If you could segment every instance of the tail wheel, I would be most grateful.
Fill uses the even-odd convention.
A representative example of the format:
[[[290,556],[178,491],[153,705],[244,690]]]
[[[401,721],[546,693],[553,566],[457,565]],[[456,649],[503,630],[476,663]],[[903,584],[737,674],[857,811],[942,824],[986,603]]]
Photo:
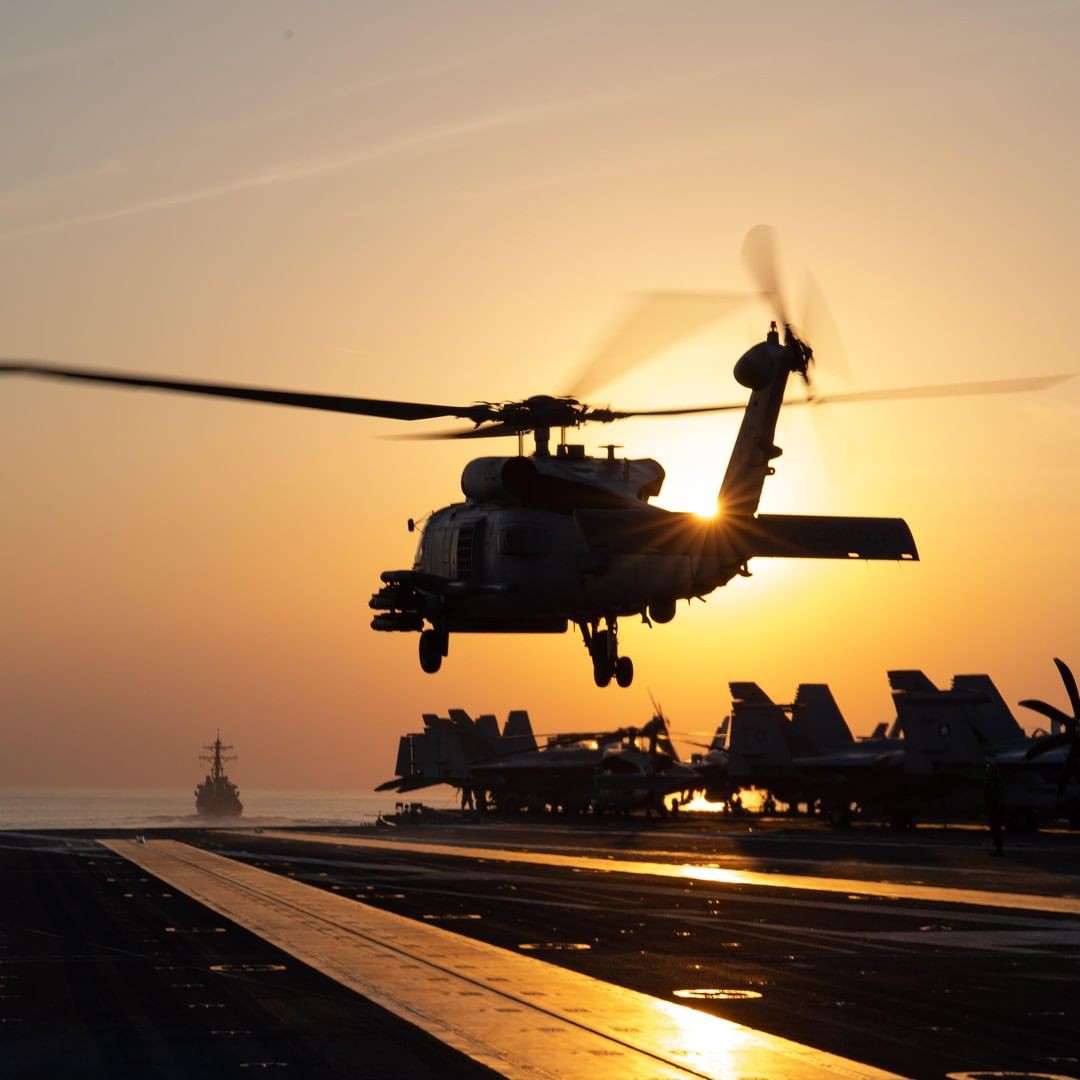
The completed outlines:
[[[634,669],[632,660],[626,656],[622,656],[616,660],[614,674],[618,686],[625,688],[630,686],[633,680],[634,674]]]
[[[425,673],[433,674],[439,671],[442,663],[443,651],[439,636],[434,629],[426,629],[420,634],[419,643],[419,659],[421,668]]]

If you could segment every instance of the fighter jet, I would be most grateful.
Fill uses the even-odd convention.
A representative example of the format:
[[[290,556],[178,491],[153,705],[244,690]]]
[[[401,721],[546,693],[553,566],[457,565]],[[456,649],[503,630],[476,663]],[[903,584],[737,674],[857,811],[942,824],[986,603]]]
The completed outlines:
[[[956,675],[949,690],[938,689],[922,671],[898,670],[888,672],[895,712],[893,723],[880,722],[870,738],[854,739],[827,685],[801,684],[792,705],[775,705],[756,684],[731,683],[734,706],[731,747],[731,781],[761,787],[783,802],[817,808],[838,827],[850,823],[853,808],[905,828],[917,819],[980,815],[983,777],[988,757],[1025,743],[1025,736],[987,675]]]
[[[512,713],[501,734],[494,717],[482,717],[474,723],[463,710],[452,710],[449,719],[425,715],[425,733],[402,736],[395,778],[376,789],[406,791],[445,782],[462,792],[462,808],[473,805],[505,812],[532,811],[594,812],[643,810],[665,814],[672,794],[687,798],[705,785],[697,771],[680,760],[668,733],[666,718],[659,712],[641,728],[627,727],[601,732],[579,732],[549,736],[544,748],[538,748],[526,713]]]

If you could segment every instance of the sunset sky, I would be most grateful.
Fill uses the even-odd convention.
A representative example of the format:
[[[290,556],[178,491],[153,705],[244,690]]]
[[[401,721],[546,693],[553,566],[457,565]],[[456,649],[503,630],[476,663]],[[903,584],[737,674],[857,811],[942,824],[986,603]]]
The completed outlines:
[[[578,364],[641,289],[746,289],[741,240],[760,221],[777,227],[796,309],[806,267],[823,287],[846,352],[850,383],[820,343],[819,386],[841,390],[1080,371],[1074,319],[1080,276],[1080,4],[1072,2],[737,4],[707,0],[588,2],[70,2],[0,6],[0,356],[364,396],[465,403],[564,392]],[[945,686],[954,672],[991,672],[1009,703],[1028,696],[1065,704],[1052,656],[1080,666],[1080,378],[1040,394],[794,410],[780,418],[778,474],[766,484],[762,511],[905,516],[924,560],[916,565],[755,561],[753,572],[652,630],[625,619],[620,637],[638,672],[630,690],[597,690],[580,637],[457,637],[438,676],[419,672],[415,636],[371,632],[368,602],[382,570],[410,565],[415,544],[405,521],[460,498],[459,476],[476,445],[391,440],[404,425],[370,419],[10,377],[0,387],[0,784],[26,786],[185,786],[199,777],[198,748],[219,728],[240,754],[233,776],[245,787],[366,788],[392,775],[398,735],[419,729],[421,712],[529,710],[538,732],[647,721],[654,694],[679,731],[710,731],[729,707],[728,680],[752,680],[783,701],[800,681],[828,681],[856,733],[892,716],[885,669],[918,666]],[[701,334],[592,396],[622,408],[741,399],[731,365],[768,326],[761,306]],[[584,428],[581,441],[661,460],[669,475],[659,505],[704,510],[713,502],[739,420],[736,415]]]

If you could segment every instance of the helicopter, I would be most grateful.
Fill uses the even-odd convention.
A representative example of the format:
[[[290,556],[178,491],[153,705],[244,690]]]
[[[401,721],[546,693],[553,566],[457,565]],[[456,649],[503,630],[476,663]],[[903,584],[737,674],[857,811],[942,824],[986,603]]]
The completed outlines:
[[[374,631],[418,633],[419,664],[425,673],[437,673],[448,655],[451,635],[466,633],[564,633],[572,623],[580,632],[598,687],[632,685],[634,662],[619,650],[618,619],[637,616],[649,625],[670,623],[680,601],[703,597],[739,576],[749,577],[752,558],[807,558],[917,561],[919,557],[911,531],[903,519],[756,513],[764,484],[782,450],[773,442],[781,406],[1006,392],[1046,388],[1068,375],[822,395],[812,385],[813,347],[796,329],[780,286],[774,231],[759,225],[748,232],[742,252],[757,290],[735,298],[764,298],[774,314],[767,335],[737,360],[733,377],[750,392],[747,402],[629,410],[592,406],[573,394],[458,405],[341,396],[64,367],[29,360],[0,359],[0,374],[49,377],[410,421],[450,418],[470,421],[473,427],[420,435],[437,439],[517,438],[517,455],[480,457],[466,464],[460,479],[464,499],[407,524],[420,538],[411,566],[383,571],[370,603]],[[566,439],[567,430],[637,417],[669,417],[737,411],[744,413],[719,490],[716,517],[664,510],[648,503],[661,492],[665,471],[654,459],[616,458],[614,444],[599,458]],[[703,327],[730,308],[731,294],[658,294],[677,315],[663,333],[645,331],[630,319],[622,336],[631,343],[618,363],[634,365]],[[792,375],[803,380],[806,396],[788,400],[785,395]],[[611,371],[612,355],[597,356],[585,372]],[[525,454],[525,437],[532,434],[533,453]],[[552,432],[562,433],[553,453]]]

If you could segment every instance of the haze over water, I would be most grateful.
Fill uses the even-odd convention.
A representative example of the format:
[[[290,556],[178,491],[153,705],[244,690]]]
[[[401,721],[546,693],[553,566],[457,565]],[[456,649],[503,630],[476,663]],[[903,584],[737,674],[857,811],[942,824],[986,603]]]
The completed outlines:
[[[355,825],[372,823],[379,814],[393,811],[395,799],[363,792],[242,791],[245,808],[242,817],[216,819],[197,816],[194,809],[194,797],[190,792],[176,789],[132,789],[122,790],[80,789],[53,790],[8,788],[0,792],[0,830],[209,827],[244,828],[292,825]],[[431,806],[447,801],[438,797],[427,800]]]
[[[1077,371],[1071,320],[1077,294],[1080,4],[1068,1],[734,6],[709,2],[291,4],[261,1],[167,6],[107,2],[8,6],[0,35],[3,159],[0,163],[0,356],[378,397],[464,403],[560,392],[634,290],[746,288],[739,250],[748,227],[766,221],[779,229],[796,309],[807,264],[826,292],[857,389]],[[188,789],[200,776],[194,757],[219,727],[241,756],[234,777],[245,785],[366,790],[392,775],[397,739],[427,712],[528,710],[538,732],[646,722],[654,694],[678,730],[710,732],[728,706],[728,680],[755,680],[780,702],[802,681],[828,681],[857,733],[892,715],[885,669],[921,667],[941,685],[955,672],[990,672],[1008,701],[1062,698],[1052,655],[1079,664],[1080,379],[1041,395],[851,406],[781,416],[777,473],[766,485],[762,511],[905,516],[924,561],[907,566],[754,561],[753,572],[652,630],[624,619],[620,635],[638,673],[630,691],[598,691],[577,637],[457,637],[438,677],[420,675],[413,636],[370,632],[367,602],[383,570],[410,565],[415,543],[404,522],[460,498],[458,479],[474,445],[392,441],[394,422],[12,379],[0,383],[0,785]],[[624,408],[741,400],[730,367],[769,321],[763,308],[715,328],[592,396]],[[710,508],[739,420],[725,416],[587,428],[576,439],[659,459],[669,473],[659,504],[676,509]],[[820,347],[819,387],[849,388]]]

